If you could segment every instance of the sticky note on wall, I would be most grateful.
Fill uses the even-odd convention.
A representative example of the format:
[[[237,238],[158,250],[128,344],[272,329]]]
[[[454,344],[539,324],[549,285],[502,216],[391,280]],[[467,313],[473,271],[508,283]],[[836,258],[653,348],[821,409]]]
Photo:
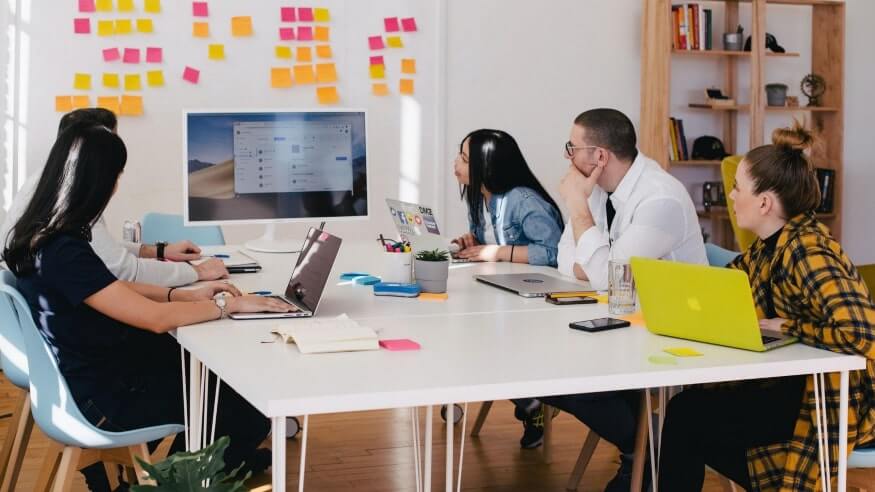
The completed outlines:
[[[333,57],[332,49],[330,45],[317,45],[316,48],[316,53],[319,58],[324,58],[329,59]]]
[[[317,22],[330,22],[330,11],[326,8],[315,8],[313,12],[314,16],[314,20]]]
[[[319,104],[326,105],[335,104],[339,102],[339,95],[336,87],[332,86],[327,87],[320,87],[316,89],[317,95],[317,99]]]
[[[406,18],[402,19],[402,25],[403,31],[408,32],[415,32],[418,30],[415,18],[409,17],[411,18]]]
[[[127,34],[131,34],[133,31],[133,25],[131,19],[117,19],[115,29],[116,33],[122,35]]]
[[[191,83],[196,84],[199,82],[199,70],[186,66],[183,73],[183,79]]]
[[[73,85],[75,89],[82,90],[90,90],[91,86],[91,75],[86,73],[76,73],[74,76],[74,81]]]
[[[123,58],[123,63],[132,64],[136,64],[140,63],[140,50],[135,48],[125,48]]]
[[[124,79],[124,89],[127,91],[138,91],[142,89],[141,78],[140,74],[125,74]]]
[[[90,19],[86,18],[75,18],[74,21],[74,34],[88,34],[91,32],[91,28]]]
[[[103,73],[102,78],[102,83],[104,87],[111,88],[118,88],[120,85],[120,81],[118,73]]]
[[[297,39],[300,41],[313,41],[313,30],[311,26],[302,26],[298,28]]]
[[[372,36],[368,38],[369,46],[370,50],[377,50],[384,49],[385,47],[383,40],[381,36]]]
[[[370,79],[385,79],[385,65],[370,65]]]
[[[401,79],[399,86],[399,93],[407,95],[414,95],[414,80],[410,79]]]
[[[279,28],[279,35],[280,39],[285,41],[290,40],[295,40],[295,32],[294,28]]]
[[[78,4],[79,8],[79,12],[95,12],[96,8],[95,7],[95,0],[79,0]],[[64,96],[59,96],[62,97]]]
[[[271,69],[271,88],[287,88],[292,87],[293,83],[291,72],[291,69],[287,67],[275,67]]]
[[[144,0],[144,11],[150,13],[161,13],[161,0]]]
[[[326,26],[316,26],[314,32],[314,40],[319,41],[330,41],[330,28]]]
[[[251,36],[253,34],[252,19],[250,16],[239,16],[231,18],[231,26],[232,36],[241,37]]]
[[[208,8],[208,3],[201,1],[192,2],[192,15],[195,17],[208,17],[209,13]]]
[[[298,8],[297,14],[299,22],[312,22],[314,19],[313,11],[312,8],[307,7]]]
[[[209,37],[209,23],[205,22],[193,22],[192,27],[192,36],[199,38],[204,38]]]
[[[118,96],[98,96],[96,106],[111,111],[116,114],[119,114],[120,110],[120,104]]]
[[[280,9],[281,17],[281,22],[296,22],[296,11],[294,7],[283,7]]]
[[[118,48],[108,48],[102,50],[103,58],[105,62],[110,62],[119,60],[121,56]]]
[[[372,94],[376,96],[385,96],[389,94],[389,89],[387,84],[383,83],[373,83],[372,86]]]
[[[162,48],[158,47],[148,47],[146,50],[146,63],[161,63],[163,59],[163,52]]]
[[[396,32],[400,31],[399,22],[398,17],[388,17],[384,19],[384,28],[386,32]]]
[[[292,59],[292,52],[291,47],[287,46],[275,46],[275,57],[282,59]]]
[[[111,12],[113,9],[113,5],[112,0],[96,0],[95,4],[97,12]]]
[[[72,109],[80,109],[87,108],[91,106],[90,97],[86,95],[79,95],[75,96],[72,96]]]
[[[163,71],[159,70],[152,71],[146,71],[147,84],[151,87],[160,87],[164,85],[164,80]]]
[[[316,79],[318,83],[331,83],[337,81],[337,75],[335,65],[334,63],[323,63],[321,64],[316,64]]]
[[[297,84],[311,84],[315,83],[316,79],[315,73],[313,69],[313,66],[309,64],[303,65],[294,65],[294,79]]]
[[[415,59],[406,58],[401,60],[401,72],[405,74],[416,74],[416,63]]]
[[[99,36],[110,36],[115,34],[115,23],[111,20],[98,20],[97,25],[97,32]]]
[[[212,60],[221,60],[225,59],[225,53],[223,44],[210,44],[208,48],[208,58]]]
[[[142,18],[136,20],[137,31],[140,33],[152,33],[154,30],[153,23],[152,19]]]
[[[134,9],[134,0],[118,0],[118,12],[132,12]]]
[[[403,42],[400,36],[389,36],[386,40],[387,45],[392,48],[403,48]]]
[[[55,101],[55,110],[58,112],[68,112],[73,109],[72,104],[72,96],[56,96]]]
[[[370,65],[385,65],[383,56],[371,56],[370,59]]]
[[[306,46],[297,47],[296,54],[297,61],[306,62],[312,61],[312,52],[310,47]]]
[[[143,114],[143,105],[141,96],[131,95],[121,95],[120,113],[123,115],[132,116],[139,116]]]

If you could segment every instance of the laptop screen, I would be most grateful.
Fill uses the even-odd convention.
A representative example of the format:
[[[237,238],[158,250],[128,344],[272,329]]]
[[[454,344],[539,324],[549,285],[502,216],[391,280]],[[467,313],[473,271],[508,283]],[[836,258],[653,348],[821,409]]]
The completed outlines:
[[[310,228],[285,293],[287,299],[298,301],[301,305],[312,312],[315,311],[321,297],[341,245],[341,239],[318,229]]]

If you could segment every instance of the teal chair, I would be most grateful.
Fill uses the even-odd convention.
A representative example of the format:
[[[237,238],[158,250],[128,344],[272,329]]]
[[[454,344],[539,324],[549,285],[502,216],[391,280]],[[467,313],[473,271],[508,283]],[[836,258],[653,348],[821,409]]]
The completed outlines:
[[[735,251],[728,250],[712,243],[705,243],[706,255],[710,266],[714,266],[725,267],[735,259],[740,253]]]
[[[179,215],[158,213],[148,213],[143,217],[141,242],[145,244],[153,244],[159,241],[165,241],[171,243],[186,240],[190,240],[200,246],[218,246],[225,245],[225,240],[221,228],[217,226],[201,226],[187,227],[183,225],[183,217]]]
[[[40,486],[54,481],[54,490],[69,490],[73,477],[77,470],[100,461],[118,463],[134,468],[141,483],[146,482],[145,475],[135,458],[139,457],[145,461],[151,460],[146,444],[152,441],[157,441],[184,431],[183,425],[168,424],[121,432],[109,432],[95,427],[81,413],[72,396],[51,349],[35,325],[29,306],[18,290],[15,278],[6,271],[0,278],[0,296],[3,300],[2,305],[10,305],[16,317],[4,317],[3,321],[14,321],[12,326],[4,326],[3,331],[20,330],[26,351],[30,393],[30,405],[34,421],[53,442],[44,463]],[[83,453],[83,449],[105,451]],[[118,449],[127,448],[127,453],[118,453]]]

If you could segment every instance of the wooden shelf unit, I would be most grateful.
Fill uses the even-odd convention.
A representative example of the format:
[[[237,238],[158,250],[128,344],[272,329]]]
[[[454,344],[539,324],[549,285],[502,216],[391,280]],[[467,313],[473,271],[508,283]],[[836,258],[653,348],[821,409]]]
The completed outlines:
[[[669,161],[670,140],[669,121],[672,106],[671,95],[672,58],[712,59],[720,62],[723,67],[722,90],[731,97],[738,97],[740,86],[759,89],[749,91],[750,99],[731,106],[712,106],[687,100],[688,111],[712,111],[722,124],[721,138],[729,154],[740,153],[767,143],[765,114],[787,114],[787,125],[793,113],[804,113],[808,124],[819,133],[823,144],[811,155],[816,167],[833,169],[836,173],[832,213],[818,215],[831,229],[836,238],[841,238],[844,98],[845,38],[845,0],[707,0],[696,2],[702,5],[712,4],[724,9],[724,27],[713,26],[713,42],[720,43],[722,32],[732,32],[739,23],[740,6],[751,10],[749,31],[754,39],[764,39],[768,5],[774,4],[803,6],[812,9],[811,40],[812,44],[810,73],[820,74],[825,80],[827,89],[821,100],[822,107],[770,107],[766,104],[764,75],[767,58],[798,57],[799,53],[774,54],[767,51],[764,42],[752,43],[755,48],[751,52],[676,50],[672,48],[672,0],[642,0],[642,45],[641,74],[641,101],[639,149],[668,169],[674,166],[712,166],[719,169],[719,163],[712,161]],[[723,237],[723,241],[715,241],[725,247],[737,248],[728,222],[717,214],[705,214],[705,219],[711,219],[715,238]],[[739,114],[748,118],[747,149],[736,149]],[[739,82],[738,61],[749,63],[749,78]],[[688,137],[696,135],[696,130],[688,126],[685,130]],[[799,81],[807,73],[798,73]]]

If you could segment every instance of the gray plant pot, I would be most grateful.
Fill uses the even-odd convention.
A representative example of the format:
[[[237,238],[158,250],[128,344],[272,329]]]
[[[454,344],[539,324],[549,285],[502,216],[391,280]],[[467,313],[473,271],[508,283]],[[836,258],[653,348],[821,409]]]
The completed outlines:
[[[723,36],[723,40],[724,50],[729,51],[740,51],[743,49],[744,39],[743,35],[735,32],[725,33]]]
[[[765,85],[768,106],[779,107],[785,106],[786,98],[788,87],[786,84],[778,83],[773,83]]]
[[[416,283],[420,286],[422,292],[433,293],[444,293],[447,289],[447,281],[448,277],[449,261],[425,261],[416,259],[414,265],[414,275]]]

